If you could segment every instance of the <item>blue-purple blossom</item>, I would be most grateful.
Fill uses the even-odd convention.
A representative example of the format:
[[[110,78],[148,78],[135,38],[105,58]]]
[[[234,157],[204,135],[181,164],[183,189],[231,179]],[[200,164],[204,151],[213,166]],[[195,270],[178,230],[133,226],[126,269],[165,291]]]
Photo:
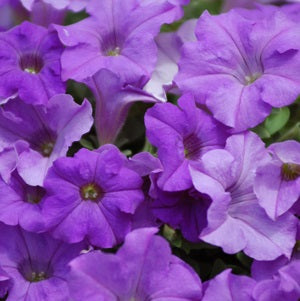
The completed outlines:
[[[121,0],[104,0],[100,1],[90,1],[87,7],[87,11],[92,16],[72,25],[63,27],[56,27],[60,38],[66,48],[62,56],[62,77],[64,80],[71,79],[81,81],[94,74],[101,69],[105,68],[119,75],[128,83],[134,83],[138,81],[142,78],[147,81],[155,67],[157,56],[157,48],[153,37],[158,33],[162,24],[167,23],[171,23],[182,16],[182,9],[178,3],[173,4],[166,0],[144,0],[140,1],[134,0],[125,1]]]
[[[30,231],[38,232],[44,229],[43,217],[41,213],[41,209],[40,202],[42,201],[46,191],[40,186],[32,186],[25,183],[16,170],[11,175],[10,179],[7,183],[0,178],[0,221],[8,225],[14,226],[18,225],[25,230]]]
[[[219,300],[234,301],[254,301],[252,297],[252,292],[256,284],[255,280],[251,279],[250,277],[237,275],[232,274],[230,270],[225,270],[214,278],[204,283],[203,284],[204,292],[202,301],[215,301]]]
[[[253,296],[254,300],[263,301],[275,300],[278,301],[298,301],[300,297],[300,259],[295,259],[290,262],[287,262],[286,258],[279,257],[277,260],[269,262],[260,262],[254,261],[252,268],[252,276],[257,282],[257,283],[253,291]]]
[[[213,119],[213,117],[204,111],[196,107],[194,99],[190,95],[186,95],[178,100],[178,107],[169,103],[161,104],[157,104],[152,108],[148,110],[145,116],[146,133],[149,140],[158,150],[158,156],[162,164],[164,169],[157,182],[159,188],[168,191],[176,191],[188,189],[192,187],[192,183],[189,171],[189,165],[199,161],[205,152],[214,149],[223,147],[228,136],[225,127]]]
[[[197,275],[188,265],[178,258],[171,254],[170,248],[168,244],[163,238],[154,235],[157,229],[153,228],[144,228],[132,232],[127,236],[124,244],[115,255],[102,253],[101,251],[93,251],[83,255],[74,260],[70,263],[71,269],[70,276],[68,282],[72,296],[74,301],[84,300],[95,301],[109,300],[113,301],[122,300],[126,301],[135,300],[171,301],[180,300],[201,300],[202,295],[201,290],[201,283]]]
[[[142,190],[142,180],[138,174],[126,167],[123,156],[115,146],[111,145],[106,145],[95,151],[89,151],[85,149],[81,149],[73,158],[61,158],[55,161],[48,173],[44,183],[47,194],[43,204],[43,215],[45,219],[46,226],[55,237],[71,243],[87,240],[90,244],[104,248],[112,247],[122,242],[126,234],[131,231],[132,216],[135,212],[139,204],[143,201],[144,197]]]
[[[90,104],[86,99],[81,106],[76,104],[70,95],[61,94],[51,98],[46,106],[26,104],[18,98],[10,100],[7,104],[3,105],[0,111],[0,149],[14,145],[18,154],[18,158],[17,167],[20,174],[27,183],[31,185],[38,185],[42,186],[43,181],[48,169],[54,160],[65,155],[73,142],[79,140],[83,134],[89,131],[92,124],[92,109]],[[22,141],[24,143],[16,143]]]
[[[274,220],[289,210],[300,197],[300,143],[292,140],[273,144],[269,147],[269,151],[272,157],[272,160],[264,165],[259,167],[256,172],[256,176],[254,184],[254,190],[261,206],[265,209],[267,214]]]
[[[199,242],[199,237],[201,233],[207,226],[207,210],[211,203],[211,200],[209,196],[200,193],[193,188],[188,189],[183,191],[169,192],[161,190],[155,184],[150,193],[153,200],[151,206],[153,215],[164,223],[170,225],[172,228],[180,230],[184,238],[192,242]]]
[[[8,296],[7,301],[25,300],[62,301],[70,300],[70,296],[66,280],[66,277],[69,270],[68,263],[77,256],[86,247],[83,243],[70,245],[54,239],[48,234],[37,234],[25,231],[17,227],[8,226],[0,224],[1,235],[0,238],[0,265],[4,272],[10,277],[12,284]]]
[[[133,103],[138,101],[151,102],[161,101],[143,89],[144,85],[143,83],[137,83],[134,85],[128,85],[119,77],[117,75],[106,69],[102,69],[95,74],[94,76],[90,77],[85,81],[87,85],[92,91],[94,95],[96,103],[95,114],[95,126],[99,145],[103,145],[108,143],[112,143],[116,140],[117,136],[123,125],[126,119],[128,111]]]
[[[159,159],[153,156],[147,152],[142,152],[133,156],[133,157],[126,161],[128,167],[136,172],[141,176],[143,180],[143,184],[142,189],[144,193],[144,199],[137,209],[133,217],[133,221],[132,228],[134,229],[146,227],[158,227],[161,223],[153,213],[153,200],[149,193],[153,177],[158,173],[162,171],[162,167]]]
[[[197,102],[207,105],[212,112],[215,118],[223,123],[240,131],[253,127],[263,121],[265,117],[269,115],[272,107],[281,107],[291,104],[297,97],[300,92],[300,75],[299,71],[300,65],[300,42],[298,38],[300,31],[300,27],[288,19],[286,15],[278,10],[272,10],[272,14],[265,10],[257,10],[260,18],[253,18],[254,11],[249,11],[249,18],[247,11],[231,10],[230,12],[216,16],[211,16],[208,12],[204,12],[198,22],[196,30],[197,42],[186,43],[183,48],[182,57],[179,64],[180,70],[175,81],[183,93],[191,92],[195,95]]]
[[[0,88],[0,99],[1,103],[5,102],[9,99],[18,96],[24,101],[28,103],[39,104],[46,104],[50,98],[56,94],[65,92],[65,86],[61,79],[61,70],[60,59],[63,49],[63,47],[58,38],[56,32],[48,30],[37,25],[32,24],[28,22],[25,22],[6,32],[0,34],[0,73],[1,77]]]
[[[154,96],[164,102],[166,98],[166,92],[178,93],[176,86],[173,80],[178,71],[178,62],[180,58],[180,54],[181,48],[184,42],[196,40],[194,32],[196,25],[197,20],[195,19],[184,22],[177,32],[161,33],[155,39],[158,50],[158,57],[155,69],[150,79],[144,88],[146,91],[154,95]]]
[[[224,150],[213,150],[205,154],[202,158],[201,165],[199,169],[192,167],[191,172],[194,186],[199,192],[208,194],[212,198],[212,202],[207,213],[207,217],[208,227],[201,233],[200,238],[209,243],[222,247],[225,252],[230,253],[236,253],[242,250],[248,255],[257,260],[272,260],[281,255],[284,255],[289,258],[295,243],[295,239],[297,228],[297,219],[289,213],[281,216],[275,221],[271,220],[259,204],[253,190],[254,178],[257,167],[269,161],[269,156],[261,140],[254,134],[249,132],[229,137]]]

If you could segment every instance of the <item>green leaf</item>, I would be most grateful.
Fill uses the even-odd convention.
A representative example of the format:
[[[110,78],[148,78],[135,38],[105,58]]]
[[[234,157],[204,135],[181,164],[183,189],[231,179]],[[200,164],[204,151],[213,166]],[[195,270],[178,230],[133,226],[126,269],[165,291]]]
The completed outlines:
[[[165,224],[163,228],[163,236],[170,242],[172,246],[174,246],[178,248],[181,248],[182,246],[182,238],[179,232],[169,226]]]
[[[272,135],[274,134],[283,128],[287,123],[289,119],[290,115],[290,111],[288,107],[283,107],[285,108],[273,109],[273,110],[271,115],[266,119],[264,123],[266,131]]]
[[[82,138],[80,141],[80,144],[85,148],[90,149],[88,150],[93,150],[94,148],[94,147],[91,141],[90,141],[86,139]]]
[[[261,124],[259,125],[255,128],[253,130],[256,134],[260,136],[261,139],[270,138],[271,136],[271,135],[264,126],[265,125]]]

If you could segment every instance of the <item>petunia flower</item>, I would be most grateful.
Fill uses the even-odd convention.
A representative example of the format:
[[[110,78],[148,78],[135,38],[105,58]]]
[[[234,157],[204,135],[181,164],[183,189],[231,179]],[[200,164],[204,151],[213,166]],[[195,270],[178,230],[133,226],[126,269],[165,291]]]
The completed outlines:
[[[126,160],[126,162],[128,167],[136,172],[141,176],[143,180],[143,184],[142,189],[144,193],[144,199],[142,203],[138,207],[133,217],[133,221],[132,228],[134,229],[146,227],[157,227],[161,225],[161,223],[156,217],[153,212],[152,208],[153,204],[153,200],[149,193],[151,186],[153,176],[162,171],[162,167],[159,159],[153,156],[147,152],[141,152]]]
[[[265,209],[267,214],[274,220],[275,220],[290,209],[300,197],[300,144],[295,141],[286,141],[281,143],[275,143],[270,146],[269,150],[272,156],[272,160],[266,164],[257,168],[254,186],[254,190],[261,206]]]
[[[64,156],[73,142],[79,140],[84,133],[88,132],[93,122],[91,104],[86,99],[81,106],[76,104],[70,95],[61,94],[51,98],[46,106],[32,105],[26,103],[17,98],[11,100],[6,104],[2,106],[0,113],[0,149],[14,145],[19,156],[17,167],[22,178],[30,185],[37,185],[42,186],[44,178],[53,161],[59,157]],[[24,143],[16,143],[22,141]]]
[[[180,58],[180,54],[181,48],[184,42],[197,40],[194,33],[197,21],[196,19],[191,19],[183,23],[177,32],[163,32],[158,35],[155,39],[158,50],[158,57],[155,69],[150,79],[146,84],[144,88],[146,91],[152,94],[157,98],[164,102],[166,98],[166,92],[170,92],[179,94],[177,90],[178,90],[173,80],[178,71],[178,63]]]
[[[61,158],[55,161],[48,173],[44,183],[44,187],[48,193],[42,205],[42,210],[46,225],[46,229],[50,230],[54,237],[59,238],[70,243],[78,242],[87,239],[91,245],[104,248],[112,247],[122,242],[126,234],[131,231],[132,216],[135,212],[139,204],[143,201],[144,197],[142,190],[142,180],[137,173],[126,167],[123,156],[115,146],[111,145],[106,145],[95,151],[89,151],[85,149],[81,149],[73,158]]]
[[[212,17],[207,11],[203,13],[198,22],[196,30],[197,42],[186,43],[183,48],[182,55],[179,65],[179,72],[175,81],[183,93],[191,92],[195,95],[197,102],[207,105],[216,119],[238,131],[242,131],[255,126],[264,120],[270,114],[272,106],[277,108],[289,105],[296,99],[300,92],[300,41],[298,37],[300,33],[300,27],[289,19],[282,11],[271,8],[271,14],[268,9],[262,10],[232,10],[227,13]],[[257,13],[261,18],[252,17]]]
[[[0,242],[0,259],[2,270],[12,279],[12,284],[6,301],[11,301],[22,300],[27,301],[32,300],[55,301],[65,301],[70,299],[66,278],[69,268],[67,264],[79,254],[86,246],[82,243],[70,245],[54,239],[48,234],[37,234],[25,231],[17,227],[7,226],[1,223],[0,226],[1,233]]]
[[[163,238],[154,235],[157,229],[153,228],[145,228],[136,230],[127,235],[124,245],[118,250],[117,254],[106,254],[99,251],[90,252],[79,257],[70,263],[71,269],[70,276],[68,282],[72,298],[76,301],[88,299],[90,301],[100,301],[108,300],[115,301],[120,300],[124,301],[137,300],[145,301],[147,300],[160,301],[191,300],[200,301],[202,296],[201,289],[201,283],[196,273],[186,264],[181,260],[173,255],[168,244]]]
[[[90,1],[87,7],[87,12],[92,16],[75,24],[63,27],[59,26],[56,27],[59,37],[66,48],[62,56],[62,77],[64,80],[71,79],[82,81],[88,77],[93,75],[101,69],[105,68],[119,75],[126,83],[133,84],[143,78],[145,83],[149,79],[154,69],[157,58],[157,50],[154,39],[154,36],[158,34],[162,24],[167,23],[171,23],[181,17],[183,13],[182,9],[178,1],[156,0],[132,0],[128,1],[116,0],[105,0],[99,1]]]
[[[300,297],[300,259],[295,259],[289,262],[284,258],[280,257],[277,260],[269,262],[260,262],[254,261],[251,269],[252,277],[257,281],[257,285],[255,287],[253,291],[253,296],[254,300],[263,301],[275,300],[278,301],[283,301],[287,300],[292,301],[298,301]]]
[[[202,301],[214,301],[224,299],[222,300],[233,301],[237,300],[242,301],[253,301],[252,294],[254,288],[256,284],[256,281],[247,276],[237,275],[232,274],[230,270],[227,269],[212,279],[208,281],[203,283],[204,292]]]
[[[63,47],[58,38],[56,32],[50,32],[46,29],[37,25],[32,24],[28,22],[25,22],[6,32],[0,34],[0,74],[1,78],[0,87],[0,99],[1,103],[5,103],[9,99],[18,95],[24,102],[35,104],[46,104],[50,98],[56,94],[65,92],[65,85],[61,79],[61,70],[60,59]]]
[[[44,226],[40,203],[45,195],[45,190],[40,186],[32,186],[25,183],[16,170],[12,174],[8,183],[0,178],[0,221],[8,225],[14,226],[18,225],[25,230],[35,232],[39,232],[43,230]]]
[[[297,228],[297,220],[292,214],[287,213],[274,221],[268,217],[264,210],[259,204],[256,196],[253,190],[254,178],[257,167],[264,164],[269,161],[269,156],[265,148],[263,143],[258,136],[253,133],[249,132],[243,134],[231,136],[227,140],[225,149],[219,150],[213,150],[207,153],[202,157],[201,166],[198,170],[194,167],[190,168],[194,186],[199,192],[208,194],[212,198],[212,202],[207,213],[207,228],[201,233],[200,238],[209,243],[222,247],[224,251],[231,254],[236,253],[242,250],[251,257],[258,260],[272,260],[279,256],[283,255],[288,258],[290,257],[295,243],[295,239]]]
[[[194,99],[188,94],[178,100],[178,107],[169,103],[161,104],[157,104],[152,108],[148,110],[145,116],[146,133],[149,140],[158,150],[158,156],[162,164],[164,169],[157,182],[159,188],[166,191],[178,191],[188,189],[192,187],[192,183],[189,171],[189,165],[199,161],[204,153],[210,150],[223,147],[228,136],[226,132],[226,127],[214,120],[212,116],[200,109],[196,107]]]
[[[172,228],[180,230],[184,238],[192,242],[198,242],[200,241],[199,237],[201,233],[207,226],[207,211],[211,203],[211,200],[209,196],[200,193],[193,188],[181,191],[171,192],[164,191],[158,188],[154,179],[154,185],[150,191],[150,195],[152,199],[151,209],[155,217],[164,223],[170,225]]]
[[[144,90],[144,83],[137,83],[134,85],[128,85],[117,75],[106,69],[102,69],[93,76],[88,78],[85,82],[93,93],[96,101],[95,108],[95,126],[99,145],[103,145],[109,143],[113,143],[117,137],[126,119],[129,110],[132,104],[137,101],[150,102],[159,102],[160,100],[150,93]]]

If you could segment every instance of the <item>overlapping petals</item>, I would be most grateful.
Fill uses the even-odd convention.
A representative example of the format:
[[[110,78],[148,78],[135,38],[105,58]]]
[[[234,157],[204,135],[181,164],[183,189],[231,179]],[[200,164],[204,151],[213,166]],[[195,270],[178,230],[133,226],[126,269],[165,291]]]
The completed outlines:
[[[60,59],[63,47],[58,38],[57,34],[37,25],[32,24],[28,22],[25,22],[0,35],[0,73],[1,77],[0,90],[0,99],[1,103],[5,103],[9,99],[18,96],[25,102],[33,104],[46,104],[51,96],[65,92],[65,85],[61,78],[61,70]]]
[[[193,92],[198,102],[206,104],[213,113],[215,118],[227,125],[241,131],[255,126],[264,120],[271,112],[271,107],[282,107],[290,104],[296,99],[300,92],[299,85],[300,78],[299,73],[300,55],[299,57],[300,41],[295,37],[299,36],[300,27],[295,25],[286,15],[278,10],[271,10],[272,13],[260,14],[261,20],[251,18],[246,11],[233,10],[227,13],[217,16],[212,16],[206,12],[200,17],[196,30],[198,42],[186,43],[183,49],[182,59],[179,64],[180,69],[176,82],[183,92]],[[249,15],[253,16],[250,10]],[[271,84],[275,81],[276,85]]]
[[[127,236],[124,244],[115,255],[109,254],[105,254],[99,251],[91,252],[82,256],[71,262],[71,270],[69,282],[70,290],[75,301],[88,298],[92,301],[101,300],[161,300],[201,300],[201,284],[196,274],[182,261],[178,258],[172,255],[168,244],[160,237],[154,235],[157,230],[154,228],[147,228],[134,231]],[[116,274],[109,273],[114,270],[119,272]],[[82,285],[86,286],[86,290],[81,289]]]

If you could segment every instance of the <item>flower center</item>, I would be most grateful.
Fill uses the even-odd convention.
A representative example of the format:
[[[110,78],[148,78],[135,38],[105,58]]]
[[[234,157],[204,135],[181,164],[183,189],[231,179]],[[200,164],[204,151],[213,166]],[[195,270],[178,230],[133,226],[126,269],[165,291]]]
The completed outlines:
[[[285,163],[282,165],[281,172],[282,178],[287,181],[291,181],[296,180],[299,176],[300,178],[300,165],[292,163]]]
[[[245,84],[248,85],[252,84],[253,83],[259,78],[261,77],[261,73],[253,73],[255,74],[245,76]]]
[[[18,268],[19,271],[24,278],[25,279],[29,282],[39,282],[50,278],[52,275],[51,271],[49,271],[49,268],[47,263],[36,262],[28,259],[20,264]]]
[[[31,277],[30,283],[31,282],[40,282],[38,281],[46,280],[47,278],[46,273],[42,271],[43,272],[32,272]]]
[[[22,56],[19,61],[20,68],[25,72],[32,74],[36,74],[40,72],[44,65],[43,61],[40,57],[35,54],[29,54]]]
[[[194,133],[184,138],[183,142],[184,148],[184,155],[186,159],[194,160],[198,160],[201,156],[201,141]]]
[[[96,202],[97,201],[102,197],[103,193],[103,192],[99,186],[97,184],[93,183],[88,183],[90,184],[85,185],[80,188],[80,193],[83,200],[88,200]]]
[[[45,157],[50,157],[51,154],[54,148],[54,143],[52,142],[46,142],[42,144],[40,148],[40,153]]]
[[[39,186],[29,186],[29,184],[26,188],[26,192],[25,201],[32,204],[37,204],[41,201],[45,194],[45,189]]]
[[[116,48],[107,51],[106,54],[108,56],[116,56],[120,55],[121,50],[120,47],[114,47]]]

